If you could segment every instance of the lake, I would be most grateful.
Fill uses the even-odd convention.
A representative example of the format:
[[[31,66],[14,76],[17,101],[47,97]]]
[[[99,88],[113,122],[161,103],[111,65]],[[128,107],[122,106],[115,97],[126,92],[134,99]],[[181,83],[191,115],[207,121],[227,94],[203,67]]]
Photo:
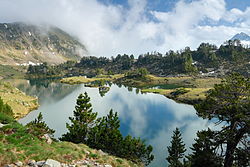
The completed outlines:
[[[197,131],[209,127],[213,128],[213,124],[198,117],[193,106],[178,103],[161,95],[151,93],[141,94],[139,89],[133,88],[129,88],[112,84],[110,90],[102,97],[99,93],[98,88],[90,88],[86,87],[82,84],[78,85],[69,85],[46,80],[40,81],[32,81],[22,80],[24,81],[15,82],[15,86],[30,95],[37,96],[39,99],[40,107],[23,118],[18,122],[25,124],[36,118],[39,112],[42,112],[45,122],[52,128],[56,130],[55,137],[59,137],[67,131],[66,126],[66,122],[69,122],[68,117],[72,116],[77,97],[81,93],[87,92],[91,99],[92,106],[94,112],[98,112],[98,116],[104,116],[112,109],[118,113],[121,124],[120,130],[124,136],[129,134],[135,137],[140,137],[146,140],[146,144],[151,144],[154,148],[153,153],[155,157],[154,161],[148,166],[153,167],[160,167],[167,166],[167,147],[170,143],[173,130],[177,127],[181,130],[183,139],[188,151],[194,140]]]

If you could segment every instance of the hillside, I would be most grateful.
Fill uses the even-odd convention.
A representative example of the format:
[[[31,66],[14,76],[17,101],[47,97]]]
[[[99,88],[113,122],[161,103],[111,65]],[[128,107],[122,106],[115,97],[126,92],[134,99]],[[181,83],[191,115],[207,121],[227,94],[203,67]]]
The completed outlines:
[[[236,72],[249,77],[250,73],[250,48],[241,45],[239,41],[235,40],[236,41],[228,41],[219,47],[208,43],[203,43],[195,50],[191,50],[188,46],[183,50],[175,52],[171,50],[165,54],[154,52],[141,55],[137,59],[132,55],[123,54],[123,55],[118,54],[116,57],[109,58],[103,57],[86,56],[82,58],[80,62],[76,63],[72,62],[68,62],[57,66],[49,66],[46,64],[42,64],[38,66],[33,66],[27,69],[28,76],[32,78],[36,78],[60,76],[67,77],[85,75],[88,77],[93,77],[100,74],[123,74],[131,70],[141,68],[146,68],[149,72],[151,74],[158,76],[165,76],[169,77],[178,76],[185,76],[194,75],[202,77],[222,77],[233,72]]]
[[[113,156],[100,150],[93,149],[83,144],[76,144],[69,142],[60,142],[50,138],[51,137],[44,138],[44,135],[40,131],[33,130],[26,126],[21,125],[10,117],[0,112],[0,166],[28,166],[32,167],[37,166],[46,166],[47,159],[53,159],[60,162],[57,166],[83,166],[116,167],[120,166],[127,167],[136,167],[143,166],[140,164],[136,164],[132,162],[125,159]]]
[[[58,64],[64,62],[68,60],[79,60],[81,56],[86,55],[87,51],[84,45],[68,34],[60,29],[55,27],[51,27],[43,25],[40,26],[30,25],[23,23],[2,23],[0,26],[0,64],[9,65],[20,65],[35,64],[39,63],[46,62],[50,64]]]
[[[0,82],[0,96],[3,100],[6,103],[12,108],[13,112],[15,118],[20,118],[26,115],[31,111],[37,108],[38,108],[39,104],[38,103],[38,99],[35,97],[29,96],[24,93],[18,89],[14,87],[9,83]]]

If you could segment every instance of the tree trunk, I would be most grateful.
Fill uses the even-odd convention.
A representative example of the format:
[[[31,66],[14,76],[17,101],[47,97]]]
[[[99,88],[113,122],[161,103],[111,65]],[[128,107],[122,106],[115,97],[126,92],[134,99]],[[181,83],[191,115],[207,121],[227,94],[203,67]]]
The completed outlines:
[[[224,163],[224,167],[232,167],[234,158],[234,153],[237,146],[240,141],[244,135],[246,131],[246,128],[245,127],[239,130],[238,131],[234,137],[233,133],[230,140],[230,136],[227,142],[226,154]]]
[[[234,158],[234,155],[233,155],[237,145],[237,143],[229,141],[227,144],[226,153],[224,164],[224,167],[232,167]]]

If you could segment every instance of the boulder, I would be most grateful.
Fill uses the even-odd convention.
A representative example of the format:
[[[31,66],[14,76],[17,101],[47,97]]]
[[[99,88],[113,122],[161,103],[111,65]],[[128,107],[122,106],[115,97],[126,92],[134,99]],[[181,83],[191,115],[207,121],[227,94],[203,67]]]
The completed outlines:
[[[0,128],[4,127],[5,126],[9,124],[4,124],[0,123]]]
[[[42,167],[61,167],[61,163],[55,160],[51,159],[47,159],[45,163],[44,163]]]
[[[12,164],[6,164],[8,165],[4,165],[4,167],[16,167],[16,165]]]
[[[48,144],[51,144],[52,143],[52,139],[51,138],[48,134],[45,134],[41,137],[45,139]]]
[[[45,161],[39,161],[37,163],[36,161],[36,165],[39,167],[42,167],[45,163]]]
[[[27,164],[29,164],[27,165],[34,167],[32,166],[37,166],[36,163],[36,161],[34,160],[29,160]]]
[[[105,164],[104,167],[111,167],[113,166],[109,164]]]
[[[86,166],[90,165],[90,162],[88,160],[81,160],[76,162],[77,165],[81,166],[88,165]]]
[[[24,164],[20,161],[19,161],[14,164],[18,167],[22,167],[23,165]]]
[[[101,155],[108,155],[106,153],[101,150],[98,150],[98,153]]]

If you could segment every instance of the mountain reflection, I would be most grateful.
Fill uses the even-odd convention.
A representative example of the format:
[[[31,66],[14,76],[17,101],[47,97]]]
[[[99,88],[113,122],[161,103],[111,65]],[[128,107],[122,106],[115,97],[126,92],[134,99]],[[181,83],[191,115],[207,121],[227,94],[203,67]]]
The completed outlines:
[[[32,120],[37,116],[39,112],[42,112],[46,123],[52,128],[56,130],[55,137],[59,137],[66,132],[65,123],[69,122],[68,117],[73,115],[73,112],[77,96],[81,93],[87,92],[91,98],[93,109],[100,117],[108,114],[109,110],[112,109],[116,112],[118,112],[121,123],[121,131],[123,135],[129,134],[136,137],[141,137],[142,139],[146,139],[146,142],[154,147],[155,160],[148,166],[167,166],[167,163],[165,159],[167,156],[167,147],[170,143],[172,132],[177,126],[182,130],[183,139],[187,147],[191,146],[198,130],[205,129],[208,127],[214,128],[208,122],[197,117],[196,112],[192,105],[179,104],[161,95],[154,94],[150,93],[146,94],[140,94],[138,89],[132,88],[127,88],[121,85],[111,85],[110,89],[102,98],[99,92],[98,88],[94,88],[84,87],[84,85],[77,85],[73,86],[57,83],[52,83],[42,90],[45,91],[46,96],[41,96],[41,92],[41,88],[31,86],[30,89],[26,89],[23,91],[30,91],[31,88],[34,94],[35,92],[39,98],[47,97],[51,100],[42,100],[41,107],[37,110],[31,113],[19,121],[22,123],[26,123]],[[58,90],[55,91],[55,86]]]

